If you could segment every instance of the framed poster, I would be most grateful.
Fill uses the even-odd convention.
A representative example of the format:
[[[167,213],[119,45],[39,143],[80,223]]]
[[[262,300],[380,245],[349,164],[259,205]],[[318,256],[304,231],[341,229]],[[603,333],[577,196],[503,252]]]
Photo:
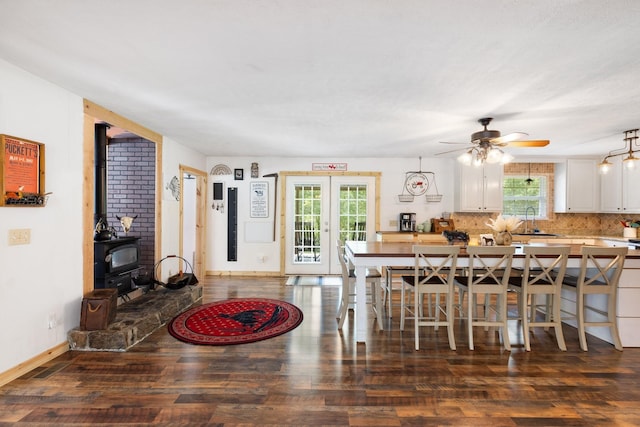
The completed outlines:
[[[250,183],[250,218],[266,218],[269,216],[268,211],[268,182],[260,181]]]
[[[44,144],[13,136],[0,134],[0,192],[2,196],[0,200],[0,206],[43,206],[45,201],[44,186],[45,181],[44,158]]]
[[[243,180],[244,178],[244,170],[242,169],[234,169],[234,179],[237,180]]]

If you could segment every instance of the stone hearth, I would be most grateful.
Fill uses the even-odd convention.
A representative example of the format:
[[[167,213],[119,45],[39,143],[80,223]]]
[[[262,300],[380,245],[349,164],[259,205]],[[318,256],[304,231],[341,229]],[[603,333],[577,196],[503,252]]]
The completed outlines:
[[[198,285],[175,290],[170,290],[161,287],[122,304],[118,305],[115,321],[110,324],[106,330],[87,331],[76,328],[68,332],[68,340],[71,350],[86,351],[125,351],[171,320],[177,315],[184,311],[202,298],[202,287]]]

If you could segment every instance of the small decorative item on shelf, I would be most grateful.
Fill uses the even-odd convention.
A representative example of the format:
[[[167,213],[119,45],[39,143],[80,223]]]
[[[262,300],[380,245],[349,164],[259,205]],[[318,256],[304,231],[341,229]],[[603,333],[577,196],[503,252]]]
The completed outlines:
[[[139,215],[132,216],[134,217],[126,216],[121,217],[117,215],[116,214],[116,218],[119,220],[124,232],[126,238],[127,235],[128,237],[128,233],[130,230],[133,222],[138,216]]]
[[[640,221],[636,221],[628,219],[620,222],[623,226],[623,237],[628,238],[636,238],[638,233],[637,231],[640,226]]]
[[[523,222],[518,218],[513,216],[505,218],[500,214],[499,214],[496,219],[491,219],[485,224],[493,230],[494,240],[495,244],[509,246],[512,242],[512,232],[520,226]]]
[[[447,240],[450,245],[458,245],[467,246],[469,240],[469,236],[467,232],[461,231],[448,231],[446,230],[441,233]]]
[[[479,241],[481,246],[494,246],[495,242],[493,234],[480,234],[479,237]]]

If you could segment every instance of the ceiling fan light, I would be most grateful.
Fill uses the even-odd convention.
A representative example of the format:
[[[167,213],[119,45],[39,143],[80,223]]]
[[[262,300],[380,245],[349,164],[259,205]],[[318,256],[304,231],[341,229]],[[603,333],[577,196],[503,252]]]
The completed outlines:
[[[493,164],[496,163],[501,162],[504,153],[500,149],[494,148],[490,148],[487,153],[486,158],[487,163]]]
[[[514,160],[514,156],[508,153],[503,153],[502,157],[500,161],[502,164],[506,164],[511,162]]]
[[[472,163],[473,158],[472,151],[470,150],[462,154],[457,158],[459,162],[467,166],[471,165]]]

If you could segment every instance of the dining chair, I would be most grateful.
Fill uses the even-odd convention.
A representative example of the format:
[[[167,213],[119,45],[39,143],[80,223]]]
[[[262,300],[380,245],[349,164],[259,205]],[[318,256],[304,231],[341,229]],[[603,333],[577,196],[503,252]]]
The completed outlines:
[[[405,319],[414,319],[415,350],[419,350],[419,330],[421,326],[433,326],[437,331],[440,325],[447,326],[449,345],[452,350],[456,350],[454,331],[454,278],[456,270],[457,258],[460,251],[460,246],[447,246],[413,245],[412,249],[415,259],[413,275],[409,276],[403,276],[403,281],[407,286],[402,287],[400,331],[404,331]],[[425,315],[424,302],[425,296],[428,300],[428,309]],[[444,295],[445,301],[443,306],[440,294]],[[409,303],[413,294],[413,304]],[[444,321],[440,318],[444,315]]]
[[[336,243],[338,258],[341,266],[342,282],[341,298],[337,314],[338,324],[338,329],[341,330],[347,317],[349,307],[355,303],[356,294],[355,291],[355,283],[356,277],[354,269],[348,260],[344,248],[344,242],[338,238]],[[370,294],[372,309],[377,321],[379,329],[383,329],[382,317],[378,308],[382,301],[381,290],[381,274],[376,268],[366,268],[366,282],[370,284]]]
[[[588,351],[586,336],[586,327],[609,327],[615,349],[623,351],[617,325],[617,291],[619,279],[624,265],[626,255],[628,251],[628,247],[613,247],[583,246],[580,251],[582,256],[578,276],[566,274],[563,280],[563,288],[576,291],[576,309],[573,316],[564,316],[564,320],[575,318],[579,335],[580,347],[583,351]],[[606,305],[595,299],[592,295],[606,295],[607,299]]]
[[[409,285],[403,280],[403,276],[412,275],[414,271],[413,267],[397,266],[384,266],[384,276],[382,280],[382,296],[385,298],[384,303],[385,304],[387,317],[392,318],[393,316],[393,307],[399,307],[402,309],[402,302],[394,302],[394,290],[397,296],[397,291],[401,289],[401,300],[405,294],[405,287]],[[399,281],[393,279],[395,278],[399,279]]]
[[[366,231],[366,221],[355,221],[354,224],[352,233],[351,240],[358,241],[365,241],[367,240]]]
[[[515,246],[469,246],[466,248],[469,263],[467,275],[456,279],[456,286],[461,292],[459,305],[463,304],[464,294],[467,294],[467,314],[466,314],[468,333],[469,349],[474,351],[473,328],[479,326],[484,326],[486,330],[493,326],[497,327],[505,350],[511,349],[508,333],[507,293]],[[477,296],[484,296],[483,304],[479,304]],[[481,316],[478,310],[479,306],[483,306],[483,312]],[[491,300],[491,296],[495,296],[495,304]]]
[[[530,329],[535,327],[554,328],[557,344],[560,350],[566,351],[566,347],[562,329],[561,306],[562,283],[565,275],[570,246],[524,246],[525,262],[522,274],[509,276],[509,290],[515,291],[518,296],[518,318],[521,322],[525,347],[526,351],[531,351],[530,344]],[[544,319],[538,321],[538,311],[542,311]],[[537,297],[544,297],[544,304],[538,304]]]

